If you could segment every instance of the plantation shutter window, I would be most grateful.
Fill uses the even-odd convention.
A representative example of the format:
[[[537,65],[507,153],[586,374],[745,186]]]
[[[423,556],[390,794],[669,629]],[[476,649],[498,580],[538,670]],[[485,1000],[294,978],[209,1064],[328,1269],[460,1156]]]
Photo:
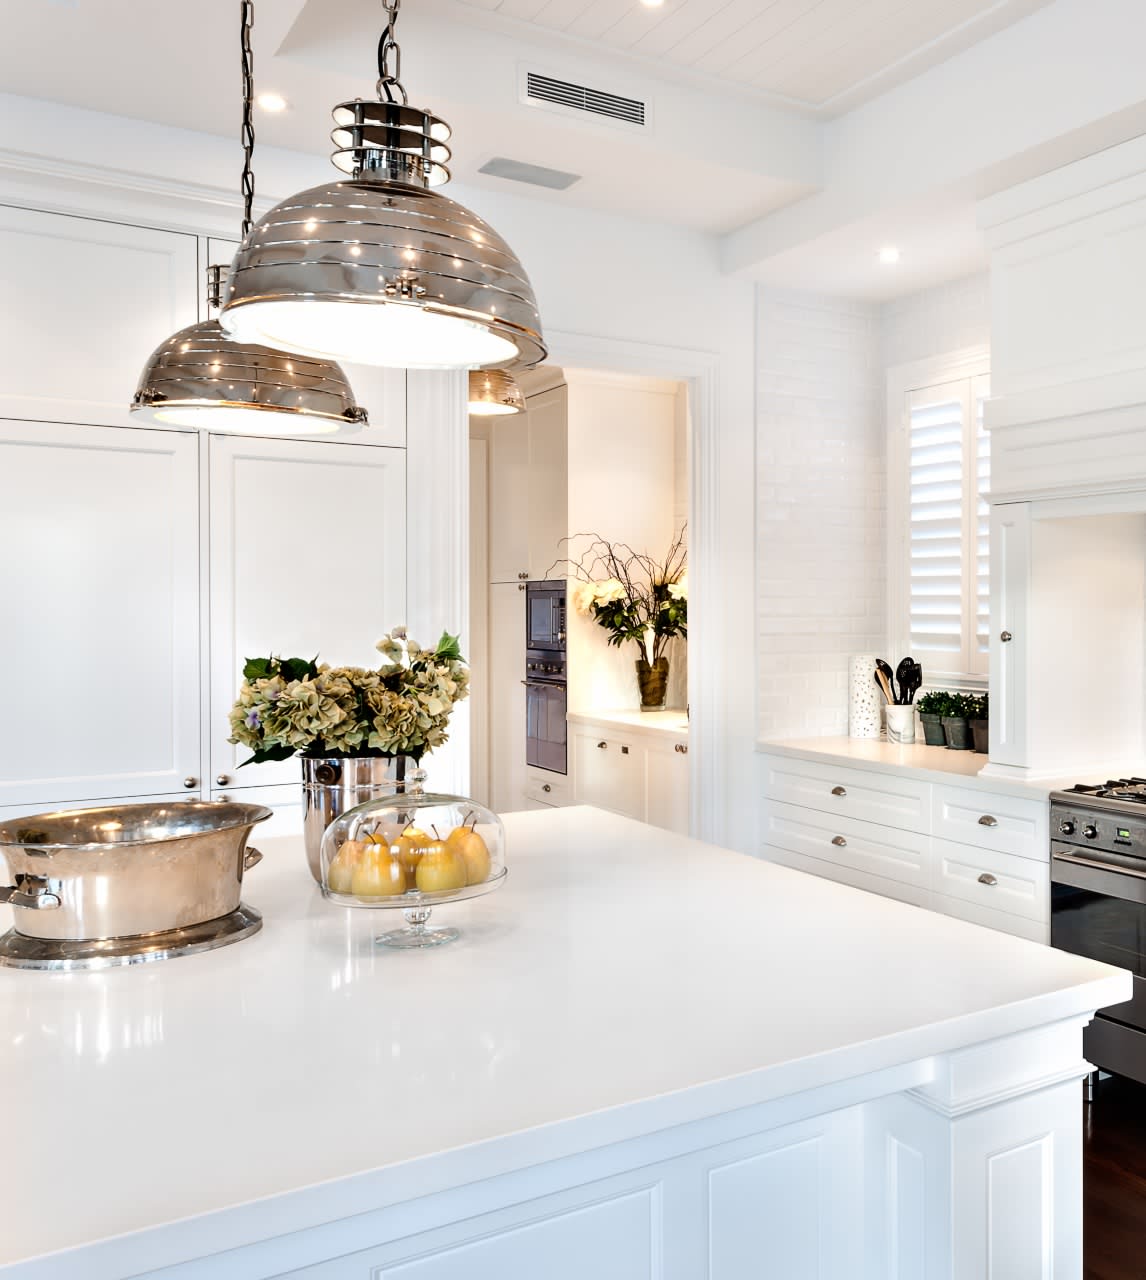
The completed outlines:
[[[906,444],[905,589],[903,594],[906,614],[902,627],[908,649],[929,674],[949,678],[984,677],[988,668],[989,628],[989,508],[986,500],[990,469],[989,436],[983,425],[983,407],[990,390],[986,375],[913,389],[907,393],[905,411]]]

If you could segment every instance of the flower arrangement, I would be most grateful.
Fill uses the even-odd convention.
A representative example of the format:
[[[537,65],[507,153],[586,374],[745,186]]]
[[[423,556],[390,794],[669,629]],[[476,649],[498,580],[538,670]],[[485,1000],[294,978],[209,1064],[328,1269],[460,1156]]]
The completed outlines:
[[[455,704],[468,696],[469,672],[456,638],[445,632],[434,650],[427,650],[408,639],[404,628],[397,628],[375,645],[385,659],[377,669],[329,666],[309,659],[269,657],[246,660],[243,683],[230,714],[231,742],[252,748],[253,754],[244,764],[281,760],[296,754],[314,757],[391,757],[405,754],[417,760],[447,740],[446,727]]]
[[[608,643],[618,647],[628,641],[636,643],[649,666],[653,666],[663,653],[667,641],[675,636],[687,637],[688,579],[684,529],[675,537],[663,562],[637,552],[625,543],[611,543],[596,534],[578,535],[578,539],[589,538],[591,543],[584,554],[558,563],[548,576],[564,566],[566,575],[578,581],[572,592],[575,609],[594,620],[609,633]]]

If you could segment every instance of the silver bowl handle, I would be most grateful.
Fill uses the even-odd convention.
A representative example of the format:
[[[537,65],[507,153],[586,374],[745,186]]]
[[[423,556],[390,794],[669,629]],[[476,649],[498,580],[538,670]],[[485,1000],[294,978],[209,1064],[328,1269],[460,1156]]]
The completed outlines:
[[[14,907],[40,910],[60,908],[61,900],[57,894],[47,891],[47,881],[32,877],[25,877],[26,888],[15,886],[0,886],[0,903],[8,903]]]
[[[243,863],[244,870],[249,870],[262,861],[264,855],[259,850],[249,845],[244,852]]]

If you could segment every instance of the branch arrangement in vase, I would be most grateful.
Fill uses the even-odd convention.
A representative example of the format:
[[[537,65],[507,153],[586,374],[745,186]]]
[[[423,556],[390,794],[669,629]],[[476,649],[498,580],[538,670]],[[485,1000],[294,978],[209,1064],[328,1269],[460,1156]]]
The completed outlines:
[[[231,743],[248,746],[254,754],[244,764],[281,760],[297,755],[312,757],[410,757],[416,760],[447,741],[447,725],[454,706],[469,695],[469,670],[461,654],[457,637],[444,633],[435,649],[424,649],[407,637],[405,628],[396,628],[375,645],[385,659],[378,668],[334,667],[311,660],[273,656],[246,660],[243,671],[244,680],[230,714]]]
[[[609,633],[608,643],[618,647],[629,641],[637,644],[645,661],[651,666],[660,659],[667,641],[674,636],[687,637],[687,552],[683,527],[662,561],[635,551],[625,543],[612,543],[595,533],[578,535],[565,541],[570,545],[588,540],[590,545],[582,555],[557,562],[547,577],[561,571],[578,582],[573,591],[573,603],[579,612],[590,617]]]

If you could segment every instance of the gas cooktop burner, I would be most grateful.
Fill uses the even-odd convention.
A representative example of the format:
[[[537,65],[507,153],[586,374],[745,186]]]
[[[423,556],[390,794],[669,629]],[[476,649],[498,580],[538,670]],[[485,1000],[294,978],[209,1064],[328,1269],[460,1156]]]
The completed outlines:
[[[1146,803],[1146,778],[1130,778],[1129,779],[1109,780],[1104,784],[1089,785],[1079,784],[1069,788],[1064,794],[1085,796],[1136,803]]]

